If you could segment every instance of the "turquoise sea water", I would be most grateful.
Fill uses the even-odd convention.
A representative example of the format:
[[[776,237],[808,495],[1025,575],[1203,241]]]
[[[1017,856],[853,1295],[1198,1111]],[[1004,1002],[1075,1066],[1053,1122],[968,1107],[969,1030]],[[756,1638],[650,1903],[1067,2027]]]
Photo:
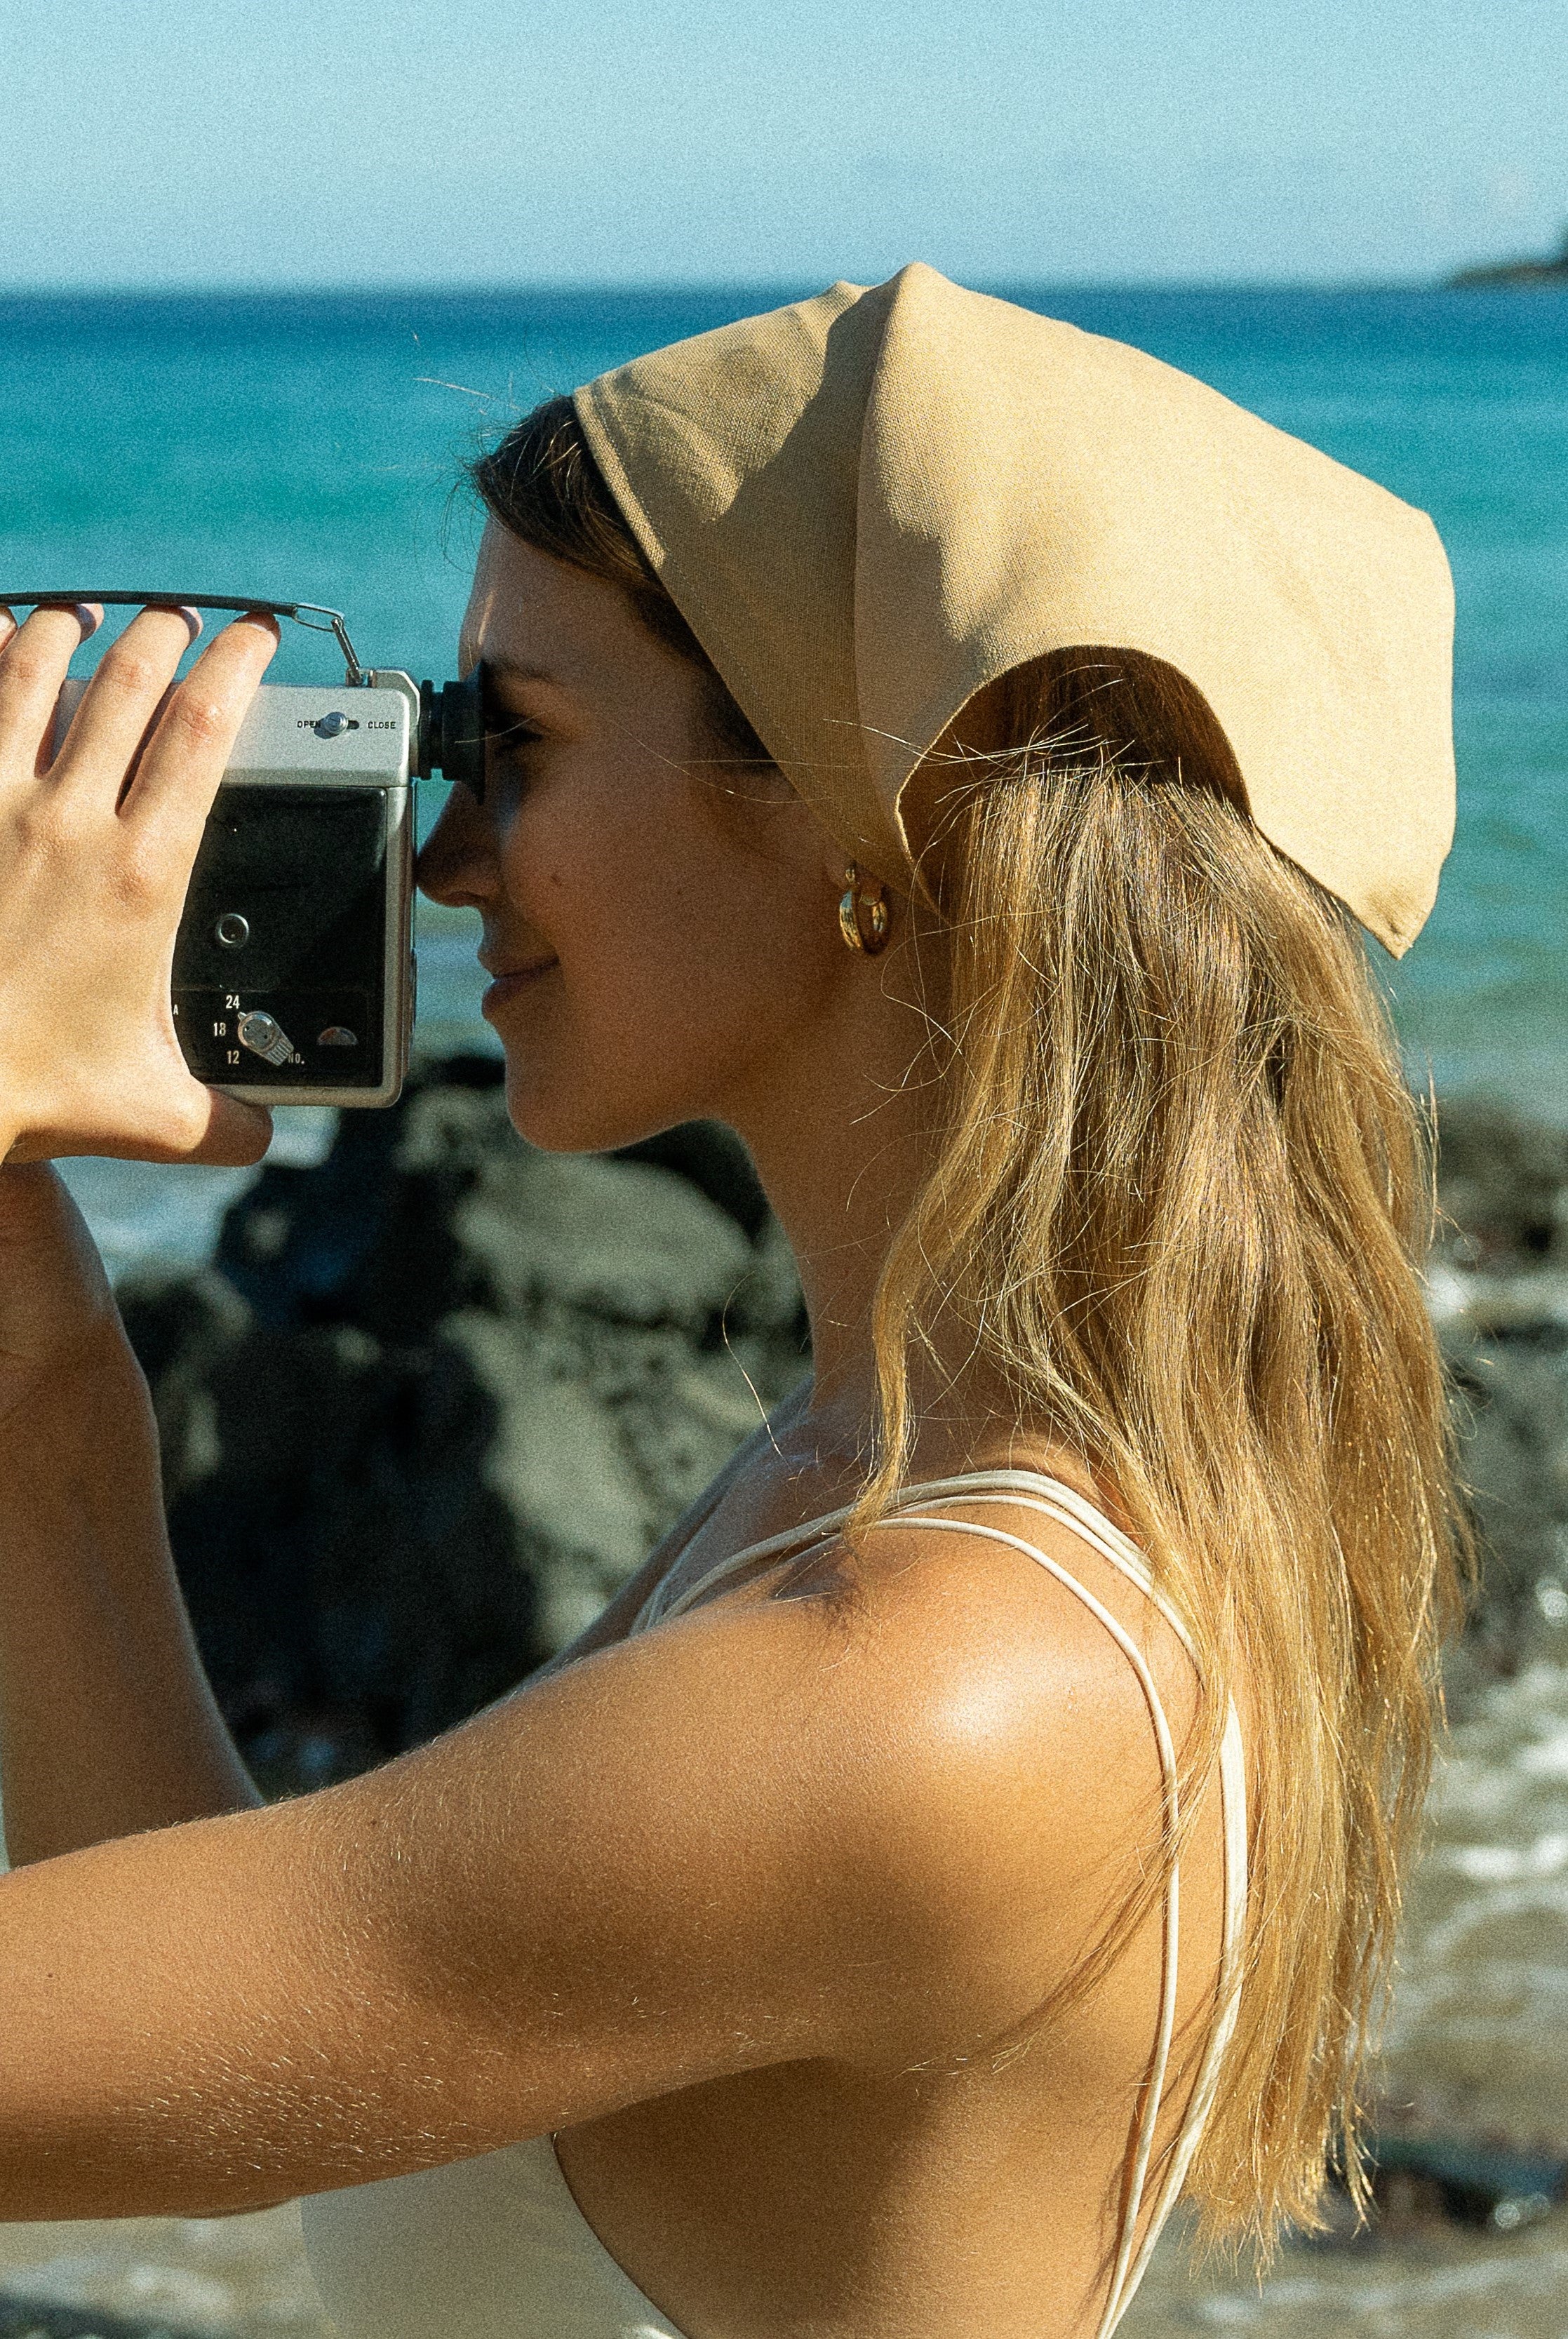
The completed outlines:
[[[362,657],[439,677],[449,672],[478,527],[457,481],[464,457],[518,410],[640,350],[789,297],[791,287],[724,291],[0,299],[0,587],[120,584],[314,600],[344,608]],[[1413,1069],[1447,1092],[1484,1088],[1568,1121],[1568,293],[1007,289],[1011,298],[1149,349],[1431,511],[1448,546],[1459,593],[1456,710],[1461,785],[1460,832],[1432,923],[1389,980]],[[85,1167],[73,1174],[117,1253],[193,1247],[221,1182]],[[427,1038],[485,1041],[467,932],[449,919],[421,922],[421,1021]],[[328,644],[290,632],[272,676],[301,681],[335,673]],[[320,1129],[299,1126],[286,1142],[316,1143]]]

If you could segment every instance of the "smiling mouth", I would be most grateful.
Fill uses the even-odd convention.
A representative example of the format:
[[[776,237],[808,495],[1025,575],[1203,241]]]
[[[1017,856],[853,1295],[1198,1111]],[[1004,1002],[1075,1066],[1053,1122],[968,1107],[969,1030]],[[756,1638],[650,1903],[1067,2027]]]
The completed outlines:
[[[481,1013],[487,1017],[496,1009],[557,967],[558,960],[553,956],[547,956],[512,968],[497,971],[481,1002]]]

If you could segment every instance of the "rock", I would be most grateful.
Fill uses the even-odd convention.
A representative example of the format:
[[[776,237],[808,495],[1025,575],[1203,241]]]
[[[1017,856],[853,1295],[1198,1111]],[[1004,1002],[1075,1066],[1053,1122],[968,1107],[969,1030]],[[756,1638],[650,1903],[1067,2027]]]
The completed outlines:
[[[274,1787],[318,1783],[428,1737],[506,1690],[581,1629],[805,1366],[803,1309],[791,1260],[741,1147],[724,1130],[692,1128],[616,1157],[552,1157],[526,1147],[511,1130],[490,1061],[463,1059],[423,1070],[394,1112],[344,1115],[332,1153],[315,1170],[269,1167],[225,1219],[213,1268],[193,1277],[130,1279],[119,1296],[159,1414],[173,1544],[198,1637],[224,1708],[259,1772]]]
[[[1392,2233],[1418,2231],[1425,2226],[1446,2225],[1512,2233],[1549,2215],[1568,2196],[1568,2160],[1552,2151],[1522,2149],[1489,2137],[1404,2128],[1386,2118],[1380,2129],[1366,2139],[1366,2169],[1370,2183],[1375,2223],[1360,2228],[1330,2207],[1330,2237],[1353,2246],[1373,2245]],[[1343,2187],[1343,2170],[1335,2170],[1336,2184]]]
[[[1463,1098],[1443,1106],[1440,1123],[1439,1199],[1445,1223],[1438,1252],[1461,1272],[1484,1269],[1493,1278],[1535,1272],[1545,1265],[1568,1269],[1568,1130],[1533,1122],[1503,1105]]]
[[[1513,1673],[1537,1654],[1568,1655],[1568,1131],[1532,1121],[1504,1105],[1463,1099],[1441,1110],[1438,1194],[1443,1222],[1430,1272],[1431,1303],[1455,1391],[1463,1476],[1469,1489],[1482,1549],[1480,1595],[1464,1646],[1450,1668],[1451,1689],[1460,1703],[1480,1681]]]
[[[0,2339],[196,2339],[162,2320],[155,2323],[127,2321],[119,2316],[20,2299],[0,2299]]]

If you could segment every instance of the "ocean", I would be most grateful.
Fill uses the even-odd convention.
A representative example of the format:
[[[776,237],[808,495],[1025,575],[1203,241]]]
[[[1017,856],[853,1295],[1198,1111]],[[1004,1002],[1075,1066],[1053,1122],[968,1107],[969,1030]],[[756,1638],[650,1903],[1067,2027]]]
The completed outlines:
[[[440,678],[450,673],[478,525],[460,483],[463,461],[519,410],[636,352],[790,296],[788,287],[725,291],[0,299],[0,589],[118,585],[311,600],[344,609],[362,657]],[[1029,305],[1142,345],[1431,511],[1450,550],[1459,599],[1456,706],[1461,785],[1459,834],[1430,927],[1387,980],[1413,1075],[1447,1096],[1484,1091],[1568,1124],[1568,297],[1551,293],[1001,288]],[[1501,2133],[1561,2127],[1568,1857],[1568,1664],[1545,1662],[1494,1691],[1461,1730],[1434,1816],[1435,1849],[1415,1903],[1394,2048],[1408,2068],[1459,2071]],[[1563,2339],[1568,2248],[1560,2217],[1530,2230],[1391,2245],[1369,2257],[1293,2255],[1262,2298],[1241,2279],[1187,2285],[1168,2252],[1128,2326],[1156,2339],[1195,2329],[1267,2329],[1305,2339]],[[0,2286],[238,2333],[251,2323],[219,2311],[221,2253],[262,2252],[267,2328],[320,2332],[308,2303],[284,2313],[289,2244],[231,2227],[125,2228],[123,2285],[106,2289],[116,2229],[94,2228],[99,2255],[84,2257],[75,2229],[5,2229]],[[77,1162],[68,1174],[114,1269],[201,1257],[244,1173]],[[420,1039],[430,1047],[488,1046],[467,922],[427,910],[420,915]],[[334,674],[327,644],[289,630],[273,678],[303,682]],[[330,1115],[281,1113],[278,1151],[309,1160],[330,1141]]]

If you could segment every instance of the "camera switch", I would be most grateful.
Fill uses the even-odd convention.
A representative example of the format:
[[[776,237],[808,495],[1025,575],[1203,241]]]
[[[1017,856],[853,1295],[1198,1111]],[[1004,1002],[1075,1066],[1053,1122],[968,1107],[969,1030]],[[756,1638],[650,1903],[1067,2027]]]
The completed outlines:
[[[273,1017],[261,1011],[251,1011],[242,1015],[237,1025],[237,1035],[243,1046],[272,1065],[281,1066],[290,1061],[294,1051],[292,1044]]]
[[[340,710],[333,710],[319,718],[312,726],[317,736],[326,739],[337,738],[350,730],[360,728],[359,722]]]

